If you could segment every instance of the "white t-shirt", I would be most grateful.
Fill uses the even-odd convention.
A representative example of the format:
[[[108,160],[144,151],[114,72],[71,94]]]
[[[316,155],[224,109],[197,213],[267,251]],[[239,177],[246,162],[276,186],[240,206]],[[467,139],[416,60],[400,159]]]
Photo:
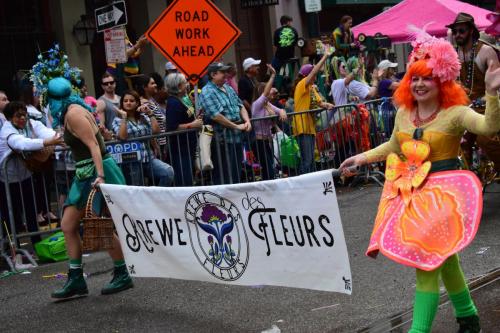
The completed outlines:
[[[369,92],[370,88],[369,86],[361,82],[355,80],[351,81],[347,87],[345,86],[344,82],[344,78],[340,79],[334,80],[331,86],[331,90],[333,99],[336,106],[348,104],[348,95],[356,96],[360,98],[360,100],[365,100]]]

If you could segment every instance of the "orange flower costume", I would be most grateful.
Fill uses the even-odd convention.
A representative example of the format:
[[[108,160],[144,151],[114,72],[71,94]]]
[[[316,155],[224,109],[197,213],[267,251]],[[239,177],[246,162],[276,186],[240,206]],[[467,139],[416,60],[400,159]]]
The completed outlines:
[[[473,240],[478,228],[482,211],[482,188],[480,182],[472,172],[459,170],[432,172],[431,168],[434,164],[455,159],[458,155],[459,143],[464,130],[490,134],[495,132],[500,122],[500,110],[498,98],[494,96],[487,96],[487,111],[485,116],[475,114],[473,110],[464,106],[454,106],[441,111],[434,120],[422,126],[423,134],[420,140],[413,140],[412,136],[417,128],[410,119],[410,111],[403,108],[398,111],[392,136],[389,141],[365,153],[369,163],[387,157],[386,180],[366,255],[376,257],[379,251],[389,258],[399,263],[428,271],[436,269],[449,257],[464,248]]]
[[[482,191],[480,182],[471,171],[443,171],[428,175],[431,168],[431,162],[426,160],[430,152],[430,145],[422,141],[409,140],[400,145],[405,161],[393,152],[387,157],[386,180],[367,254],[374,257],[381,250],[386,256],[399,263],[425,270],[432,270],[438,267],[451,255],[459,251],[470,243],[476,234],[479,225],[482,209]]]

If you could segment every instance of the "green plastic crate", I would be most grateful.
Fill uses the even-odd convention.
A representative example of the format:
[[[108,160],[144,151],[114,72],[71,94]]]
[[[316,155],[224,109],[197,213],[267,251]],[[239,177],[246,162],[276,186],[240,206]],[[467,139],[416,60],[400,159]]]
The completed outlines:
[[[58,232],[54,234],[35,244],[35,250],[38,256],[41,261],[60,261],[67,260],[68,258],[64,236],[63,232]]]

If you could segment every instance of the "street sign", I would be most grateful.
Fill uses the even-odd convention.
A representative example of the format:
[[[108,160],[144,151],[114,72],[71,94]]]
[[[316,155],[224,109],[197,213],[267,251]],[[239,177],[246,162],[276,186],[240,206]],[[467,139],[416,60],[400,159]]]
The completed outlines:
[[[182,72],[186,75],[189,81],[194,84],[204,75],[209,64],[219,59],[224,52],[230,47],[242,32],[209,0],[201,0],[197,1],[187,0],[175,0],[160,16],[146,32],[146,36],[150,42]]]
[[[141,152],[144,148],[144,143],[136,141],[130,141],[132,142],[121,143],[117,143],[110,145],[106,145],[107,152],[114,158],[117,163],[122,163],[126,162],[139,161],[141,160]]]
[[[259,7],[264,6],[277,5],[279,4],[279,0],[241,0],[241,7],[242,9]]]
[[[104,39],[106,55],[106,63],[127,63],[126,45],[126,41],[125,39],[126,35],[125,31],[125,27],[117,27],[117,28],[105,30],[104,33]]]
[[[97,32],[101,32],[107,29],[110,29],[115,27],[122,26],[127,24],[127,18],[125,2],[123,1],[119,1],[107,6],[102,7],[95,9],[96,26]]]
[[[305,2],[305,11],[308,13],[314,12],[318,12],[322,10],[321,1],[322,0],[304,0]]]

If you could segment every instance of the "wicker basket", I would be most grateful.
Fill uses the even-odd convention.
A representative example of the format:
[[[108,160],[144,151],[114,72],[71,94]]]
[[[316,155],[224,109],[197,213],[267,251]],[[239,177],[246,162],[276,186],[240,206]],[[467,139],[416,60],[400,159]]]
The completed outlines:
[[[113,220],[108,217],[97,217],[92,210],[92,205],[94,197],[97,192],[96,189],[92,189],[89,195],[87,202],[85,216],[83,219],[83,251],[93,251],[108,250],[113,248],[113,239],[114,229]]]

